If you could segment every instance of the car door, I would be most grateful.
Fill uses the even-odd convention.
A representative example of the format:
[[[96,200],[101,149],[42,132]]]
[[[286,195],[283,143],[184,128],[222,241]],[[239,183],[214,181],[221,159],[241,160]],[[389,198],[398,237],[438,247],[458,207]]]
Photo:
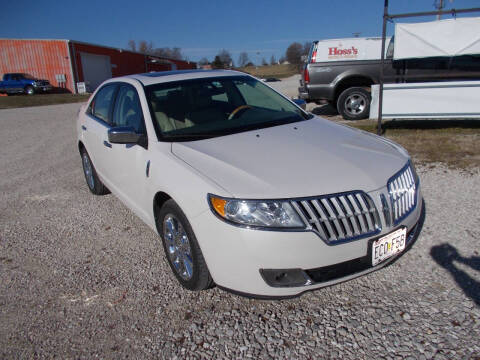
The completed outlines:
[[[130,207],[142,217],[148,218],[148,213],[144,210],[151,208],[151,199],[146,199],[146,183],[148,179],[149,171],[148,144],[121,144],[111,143],[111,150],[112,156],[106,167],[107,171],[107,176],[111,181],[113,187],[118,196]],[[112,127],[130,127],[134,129],[136,133],[146,135],[146,129],[142,109],[137,91],[131,84],[121,84],[117,92],[112,114]]]
[[[115,94],[118,89],[118,84],[114,83],[112,84],[107,84],[100,89],[96,94],[85,114],[85,119],[82,125],[82,130],[84,134],[85,146],[97,173],[100,177],[105,186],[111,190],[111,180],[107,172],[107,167],[112,158],[112,145],[108,140],[108,131],[111,127],[112,121],[112,116],[113,102],[115,98]]]

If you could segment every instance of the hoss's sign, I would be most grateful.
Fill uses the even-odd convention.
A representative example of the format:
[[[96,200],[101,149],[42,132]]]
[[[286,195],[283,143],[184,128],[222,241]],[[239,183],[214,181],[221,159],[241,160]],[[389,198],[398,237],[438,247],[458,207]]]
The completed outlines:
[[[328,58],[331,59],[337,59],[342,58],[349,59],[353,59],[357,58],[358,53],[358,49],[356,47],[352,46],[349,48],[342,48],[340,44],[338,47],[329,47],[328,50]]]

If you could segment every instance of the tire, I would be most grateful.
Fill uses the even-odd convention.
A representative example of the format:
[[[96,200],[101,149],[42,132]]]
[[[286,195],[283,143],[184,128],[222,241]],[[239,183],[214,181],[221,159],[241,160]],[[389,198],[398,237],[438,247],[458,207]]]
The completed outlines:
[[[86,150],[82,149],[81,151],[82,163],[86,182],[89,189],[93,194],[98,195],[104,195],[109,193],[109,191],[103,184],[100,180],[93,165],[89,156]]]
[[[337,101],[337,109],[344,119],[349,120],[358,120],[367,118],[369,116],[371,96],[369,92],[363,88],[359,87],[353,87],[345,90],[341,93]]]
[[[33,95],[35,94],[35,90],[33,86],[28,85],[27,87],[26,85],[24,92],[25,90],[25,94],[29,95]]]
[[[176,278],[184,288],[194,291],[204,290],[212,287],[214,283],[207,266],[193,231],[185,215],[178,205],[171,198],[160,208],[156,207],[155,209],[157,228],[161,236],[163,246],[167,260]]]

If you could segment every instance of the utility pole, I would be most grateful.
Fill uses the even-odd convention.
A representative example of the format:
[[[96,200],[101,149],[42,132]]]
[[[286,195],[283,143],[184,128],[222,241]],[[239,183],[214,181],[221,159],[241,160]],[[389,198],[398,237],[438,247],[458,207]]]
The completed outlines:
[[[439,12],[440,12],[442,11],[445,5],[444,4],[444,0],[435,0],[434,5],[435,9],[436,7]],[[439,13],[437,16],[437,20],[440,20],[441,18],[441,14]]]

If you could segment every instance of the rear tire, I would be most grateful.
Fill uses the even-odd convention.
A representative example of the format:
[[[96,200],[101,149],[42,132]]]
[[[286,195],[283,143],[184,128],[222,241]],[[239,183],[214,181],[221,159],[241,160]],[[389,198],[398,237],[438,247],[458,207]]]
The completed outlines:
[[[337,101],[337,109],[344,119],[349,120],[357,120],[364,119],[369,117],[370,108],[371,96],[369,92],[363,88],[359,87],[353,87],[345,90],[341,93]]]
[[[28,86],[25,87],[25,94],[29,95],[33,95],[35,94],[35,90],[33,86],[28,85]]]
[[[103,184],[100,180],[93,165],[89,156],[86,150],[82,148],[81,152],[82,162],[84,173],[88,188],[93,194],[98,195],[104,195],[109,193],[109,191]]]
[[[207,266],[193,231],[186,217],[183,212],[174,200],[170,199],[165,202],[161,208],[155,207],[156,221],[157,228],[161,236],[163,246],[167,260],[176,278],[184,288],[195,291],[204,290],[213,287],[214,283]]]

